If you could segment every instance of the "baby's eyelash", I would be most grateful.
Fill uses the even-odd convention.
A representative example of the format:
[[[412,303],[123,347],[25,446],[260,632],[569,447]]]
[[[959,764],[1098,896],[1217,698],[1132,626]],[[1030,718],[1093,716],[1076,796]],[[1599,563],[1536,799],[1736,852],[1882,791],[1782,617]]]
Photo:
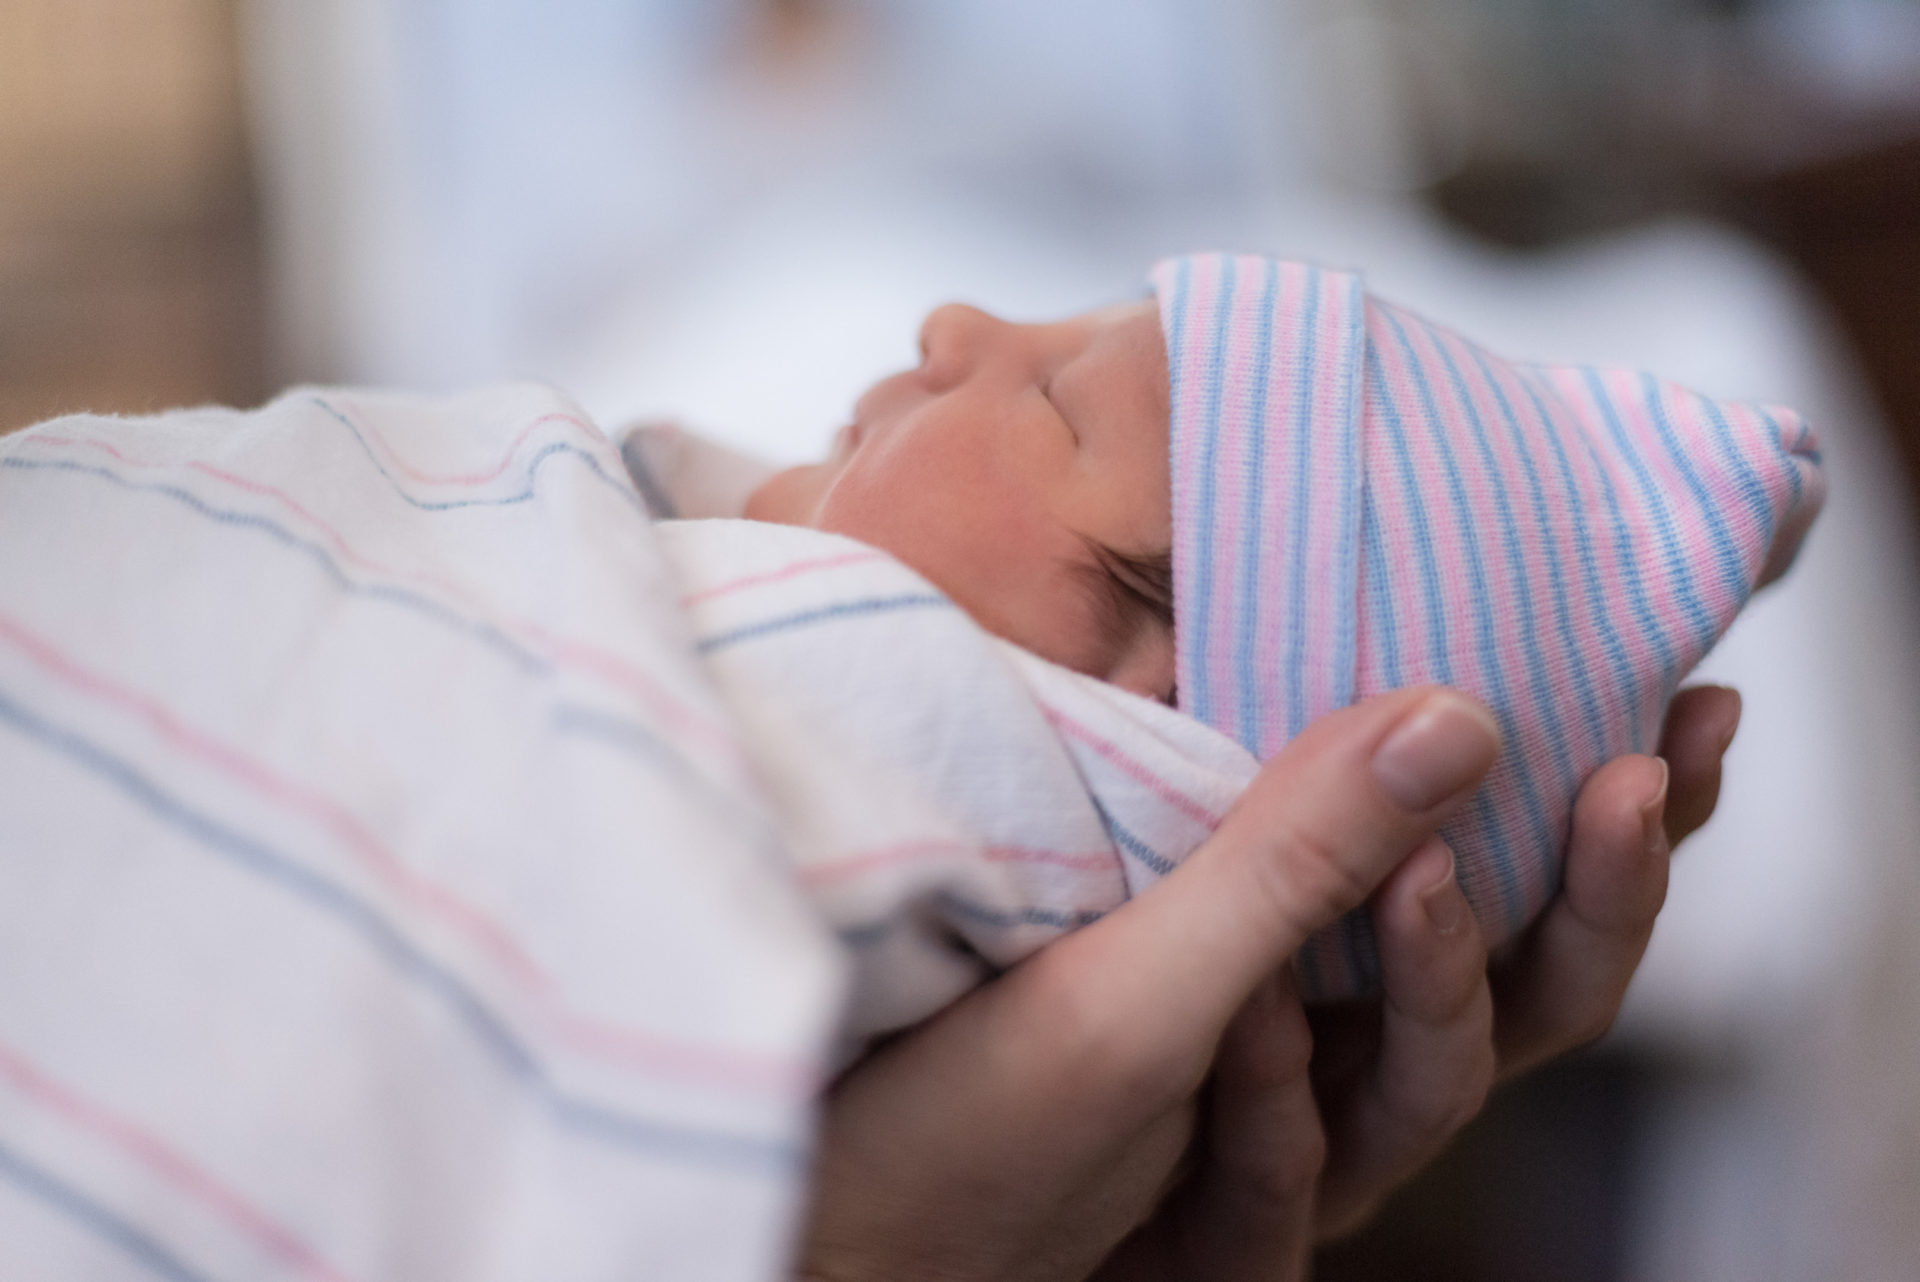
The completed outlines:
[[[1174,620],[1173,578],[1170,551],[1141,554],[1124,553],[1091,539],[1085,539],[1095,564],[1090,569],[1096,579],[1112,624],[1116,628],[1122,628],[1129,619],[1142,614],[1171,630]]]
[[[1171,551],[1142,554],[1126,554],[1089,537],[1081,537],[1092,559],[1075,567],[1091,598],[1101,637],[1109,654],[1118,654],[1137,637],[1142,626],[1150,624],[1165,628],[1170,635],[1174,626],[1174,602]],[[1160,700],[1170,707],[1178,707],[1177,687],[1170,688]]]

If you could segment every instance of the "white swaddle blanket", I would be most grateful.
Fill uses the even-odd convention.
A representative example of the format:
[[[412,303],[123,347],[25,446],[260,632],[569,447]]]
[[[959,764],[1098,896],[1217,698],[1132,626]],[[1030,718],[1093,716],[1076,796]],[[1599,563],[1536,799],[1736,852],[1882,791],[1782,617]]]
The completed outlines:
[[[657,528],[681,577],[697,644],[759,767],[801,886],[850,950],[855,974],[843,1027],[843,1055],[871,1036],[913,1023],[1053,938],[1106,912],[1171,869],[1211,831],[1257,768],[1250,756],[1223,736],[1159,704],[1050,663],[988,634],[917,574],[872,547],[818,531],[737,520],[665,521]]]
[[[613,445],[563,395],[515,386],[437,400],[302,389],[252,413],[201,408],[142,420],[72,417],[0,440],[0,1278],[779,1278],[801,1201],[812,1099],[825,1072],[864,1036],[917,1019],[1002,965],[1122,900],[1198,843],[1254,769],[1239,748],[1173,712],[1048,665],[986,635],[917,577],[873,550],[821,533],[731,521],[654,522]]]

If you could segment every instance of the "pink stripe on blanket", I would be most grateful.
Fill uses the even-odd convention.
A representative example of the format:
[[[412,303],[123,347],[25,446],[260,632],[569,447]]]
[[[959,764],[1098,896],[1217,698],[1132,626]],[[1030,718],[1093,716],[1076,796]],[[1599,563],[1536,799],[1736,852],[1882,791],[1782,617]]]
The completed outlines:
[[[736,766],[743,766],[745,760],[731,734],[720,724],[702,716],[678,700],[658,679],[620,654],[598,645],[561,636],[529,618],[497,618],[488,613],[489,605],[457,582],[440,576],[394,569],[359,553],[333,526],[278,487],[196,460],[182,466],[229,486],[275,502],[315,531],[342,560],[387,580],[414,584],[461,603],[480,622],[527,638],[557,663],[587,671],[639,698],[648,712],[676,730],[692,736]],[[128,466],[149,470],[165,470],[178,465],[169,462],[134,459],[106,441],[48,433],[35,436],[34,442],[96,449]]]
[[[517,435],[499,461],[490,468],[477,472],[438,474],[428,473],[411,465],[395,451],[389,442],[374,429],[364,416],[355,412],[354,426],[379,447],[382,453],[395,468],[411,479],[427,485],[475,487],[493,481],[503,474],[516,459],[521,446],[541,426],[555,422],[567,424],[599,443],[605,443],[605,437],[598,429],[574,416],[560,413],[549,413],[536,418]]]
[[[797,876],[806,885],[817,885],[835,882],[884,868],[946,857],[971,857],[978,854],[990,862],[1008,862],[1042,864],[1082,871],[1124,871],[1119,855],[1111,850],[1087,853],[1074,853],[1017,846],[995,845],[982,848],[960,841],[927,840],[903,843],[873,851],[859,853],[802,868]]]
[[[136,1161],[157,1179],[204,1206],[274,1258],[307,1277],[333,1282],[350,1280],[301,1239],[152,1132],[60,1083],[5,1045],[0,1044],[0,1078],[43,1109],[96,1136]]]
[[[451,890],[421,876],[392,853],[345,806],[324,794],[276,774],[268,767],[186,724],[165,706],[79,664],[8,616],[0,613],[0,637],[47,674],[74,689],[132,714],[177,750],[225,775],[241,788],[315,823],[341,843],[369,873],[401,900],[442,921],[492,959],[532,999],[535,1016],[556,1035],[583,1050],[643,1070],[679,1073],[706,1084],[775,1091],[783,1095],[811,1091],[815,1075],[812,1066],[748,1052],[682,1042],[645,1030],[618,1027],[580,1016],[564,1007],[551,978],[505,928]]]
[[[524,983],[543,990],[549,984],[544,974],[508,934],[459,896],[420,877],[397,858],[344,806],[320,793],[283,778],[250,757],[190,727],[159,702],[84,667],[9,616],[0,613],[0,637],[52,677],[75,689],[133,714],[177,750],[218,770],[250,791],[317,823],[354,855],[359,862],[402,899],[453,926]]]
[[[1061,731],[1079,740],[1178,812],[1211,829],[1218,826],[1223,817],[1181,792],[1114,744],[1055,708],[1042,703],[1041,710],[1048,721]]]

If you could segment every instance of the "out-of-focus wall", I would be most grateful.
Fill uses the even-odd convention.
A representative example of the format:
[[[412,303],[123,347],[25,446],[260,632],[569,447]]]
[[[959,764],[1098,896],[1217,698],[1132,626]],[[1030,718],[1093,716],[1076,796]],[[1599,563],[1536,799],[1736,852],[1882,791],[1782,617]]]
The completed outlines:
[[[286,374],[443,386],[511,373],[549,373],[615,309],[638,297],[663,297],[747,223],[801,191],[865,192],[868,209],[911,188],[939,187],[948,207],[1025,223],[1070,241],[1108,238],[1131,210],[1170,197],[1239,195],[1288,162],[1281,118],[1292,81],[1276,74],[1269,0],[986,0],[960,6],[929,0],[603,0],[559,6],[517,0],[406,4],[369,0],[253,0],[248,31]]]
[[[137,410],[204,400],[246,400],[259,393],[261,336],[255,223],[249,187],[232,0],[0,0],[0,430],[70,409]]]
[[[1330,53],[1387,64],[1405,129],[1403,156],[1383,159],[1349,148],[1345,168],[1361,182],[1405,176],[1456,223],[1499,243],[1536,248],[1634,225],[1678,211],[1698,212],[1738,225],[1777,247],[1811,277],[1856,347],[1920,495],[1920,5],[1907,0],[1374,0],[1363,5],[1314,0],[1327,22],[1347,29]]]

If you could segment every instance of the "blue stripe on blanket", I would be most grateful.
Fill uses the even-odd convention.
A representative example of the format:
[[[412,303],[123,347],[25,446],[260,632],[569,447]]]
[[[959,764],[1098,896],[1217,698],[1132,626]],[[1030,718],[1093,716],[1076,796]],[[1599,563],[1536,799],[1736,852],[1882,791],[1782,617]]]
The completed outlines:
[[[664,775],[671,776],[684,799],[697,795],[704,808],[721,822],[743,833],[757,856],[784,879],[792,876],[792,864],[774,827],[754,808],[743,804],[739,794],[693,771],[665,740],[643,726],[578,705],[560,704],[555,707],[549,724],[555,733],[590,738],[613,750],[646,761]]]
[[[114,1246],[150,1273],[173,1282],[212,1282],[208,1277],[193,1270],[144,1231],[72,1187],[30,1163],[5,1147],[0,1145],[0,1177],[56,1212],[85,1232]]]
[[[0,457],[0,468],[55,471],[104,480],[127,490],[156,494],[176,502],[199,517],[229,528],[254,531],[314,562],[328,581],[342,594],[395,606],[419,615],[489,649],[525,675],[544,678],[555,673],[555,665],[487,621],[471,618],[422,593],[386,583],[363,583],[351,577],[325,547],[264,516],[215,506],[188,490],[168,483],[134,481],[106,467],[61,459],[36,459]],[[651,759],[670,754],[683,771],[692,770],[692,763],[671,744],[641,724],[600,714],[601,741],[618,732],[629,744],[650,741],[663,750]]]
[[[650,1156],[747,1169],[784,1176],[796,1170],[804,1158],[798,1146],[786,1140],[706,1130],[623,1115],[567,1097],[557,1089],[547,1071],[500,1018],[453,974],[422,952],[372,906],[269,847],[193,809],[156,786],[130,764],[73,733],[51,724],[0,692],[0,721],[108,784],[158,820],[234,866],[274,884],[353,931],[395,969],[440,999],[499,1065],[533,1092],[558,1122],[593,1139]]]
[[[1118,822],[1107,809],[1095,799],[1093,805],[1109,837],[1118,849],[1136,859],[1157,875],[1168,876],[1176,866],[1174,861],[1158,853],[1148,844]]]
[[[949,598],[935,594],[920,593],[842,602],[748,625],[698,640],[695,648],[703,655],[738,643],[837,619],[866,616],[918,608],[953,608]]]
[[[1042,925],[1074,930],[1098,920],[1106,914],[1100,910],[1077,910],[1069,912],[1032,906],[1025,906],[1008,910],[997,909],[964,900],[945,891],[936,895],[936,903],[941,909],[958,917],[1002,929],[1025,925]]]
[[[1041,925],[1070,930],[1093,923],[1105,915],[1104,910],[1081,910],[1069,912],[1031,906],[1008,909],[996,909],[964,899],[950,892],[942,891],[934,896],[938,908],[955,917],[1002,929],[1025,925]],[[876,945],[895,931],[917,926],[911,918],[888,916],[867,922],[838,927],[835,932],[842,943],[851,948],[862,948]]]
[[[654,474],[646,459],[642,433],[635,431],[628,434],[620,444],[620,454],[629,476],[639,491],[648,509],[656,520],[678,519],[679,513],[670,495]]]
[[[351,577],[321,544],[302,537],[267,516],[215,506],[186,489],[168,483],[134,481],[106,467],[61,459],[32,459],[9,457],[0,459],[0,468],[57,471],[105,480],[127,490],[156,494],[176,501],[200,517],[229,528],[253,530],[313,561],[327,578],[341,593],[395,605],[427,618],[491,650],[528,675],[548,675],[553,665],[487,621],[473,619],[427,596],[407,588],[381,583],[363,583]]]
[[[318,408],[346,427],[374,467],[400,498],[417,509],[433,512],[473,507],[508,506],[530,501],[534,496],[537,473],[548,459],[561,455],[572,455],[583,461],[591,475],[608,487],[644,519],[651,519],[645,503],[623,470],[619,479],[610,476],[593,454],[567,442],[552,442],[539,449],[525,464],[526,480],[523,490],[508,496],[436,501],[422,500],[409,493],[391,474],[375,454],[359,429],[347,416],[320,396],[310,398]]]

